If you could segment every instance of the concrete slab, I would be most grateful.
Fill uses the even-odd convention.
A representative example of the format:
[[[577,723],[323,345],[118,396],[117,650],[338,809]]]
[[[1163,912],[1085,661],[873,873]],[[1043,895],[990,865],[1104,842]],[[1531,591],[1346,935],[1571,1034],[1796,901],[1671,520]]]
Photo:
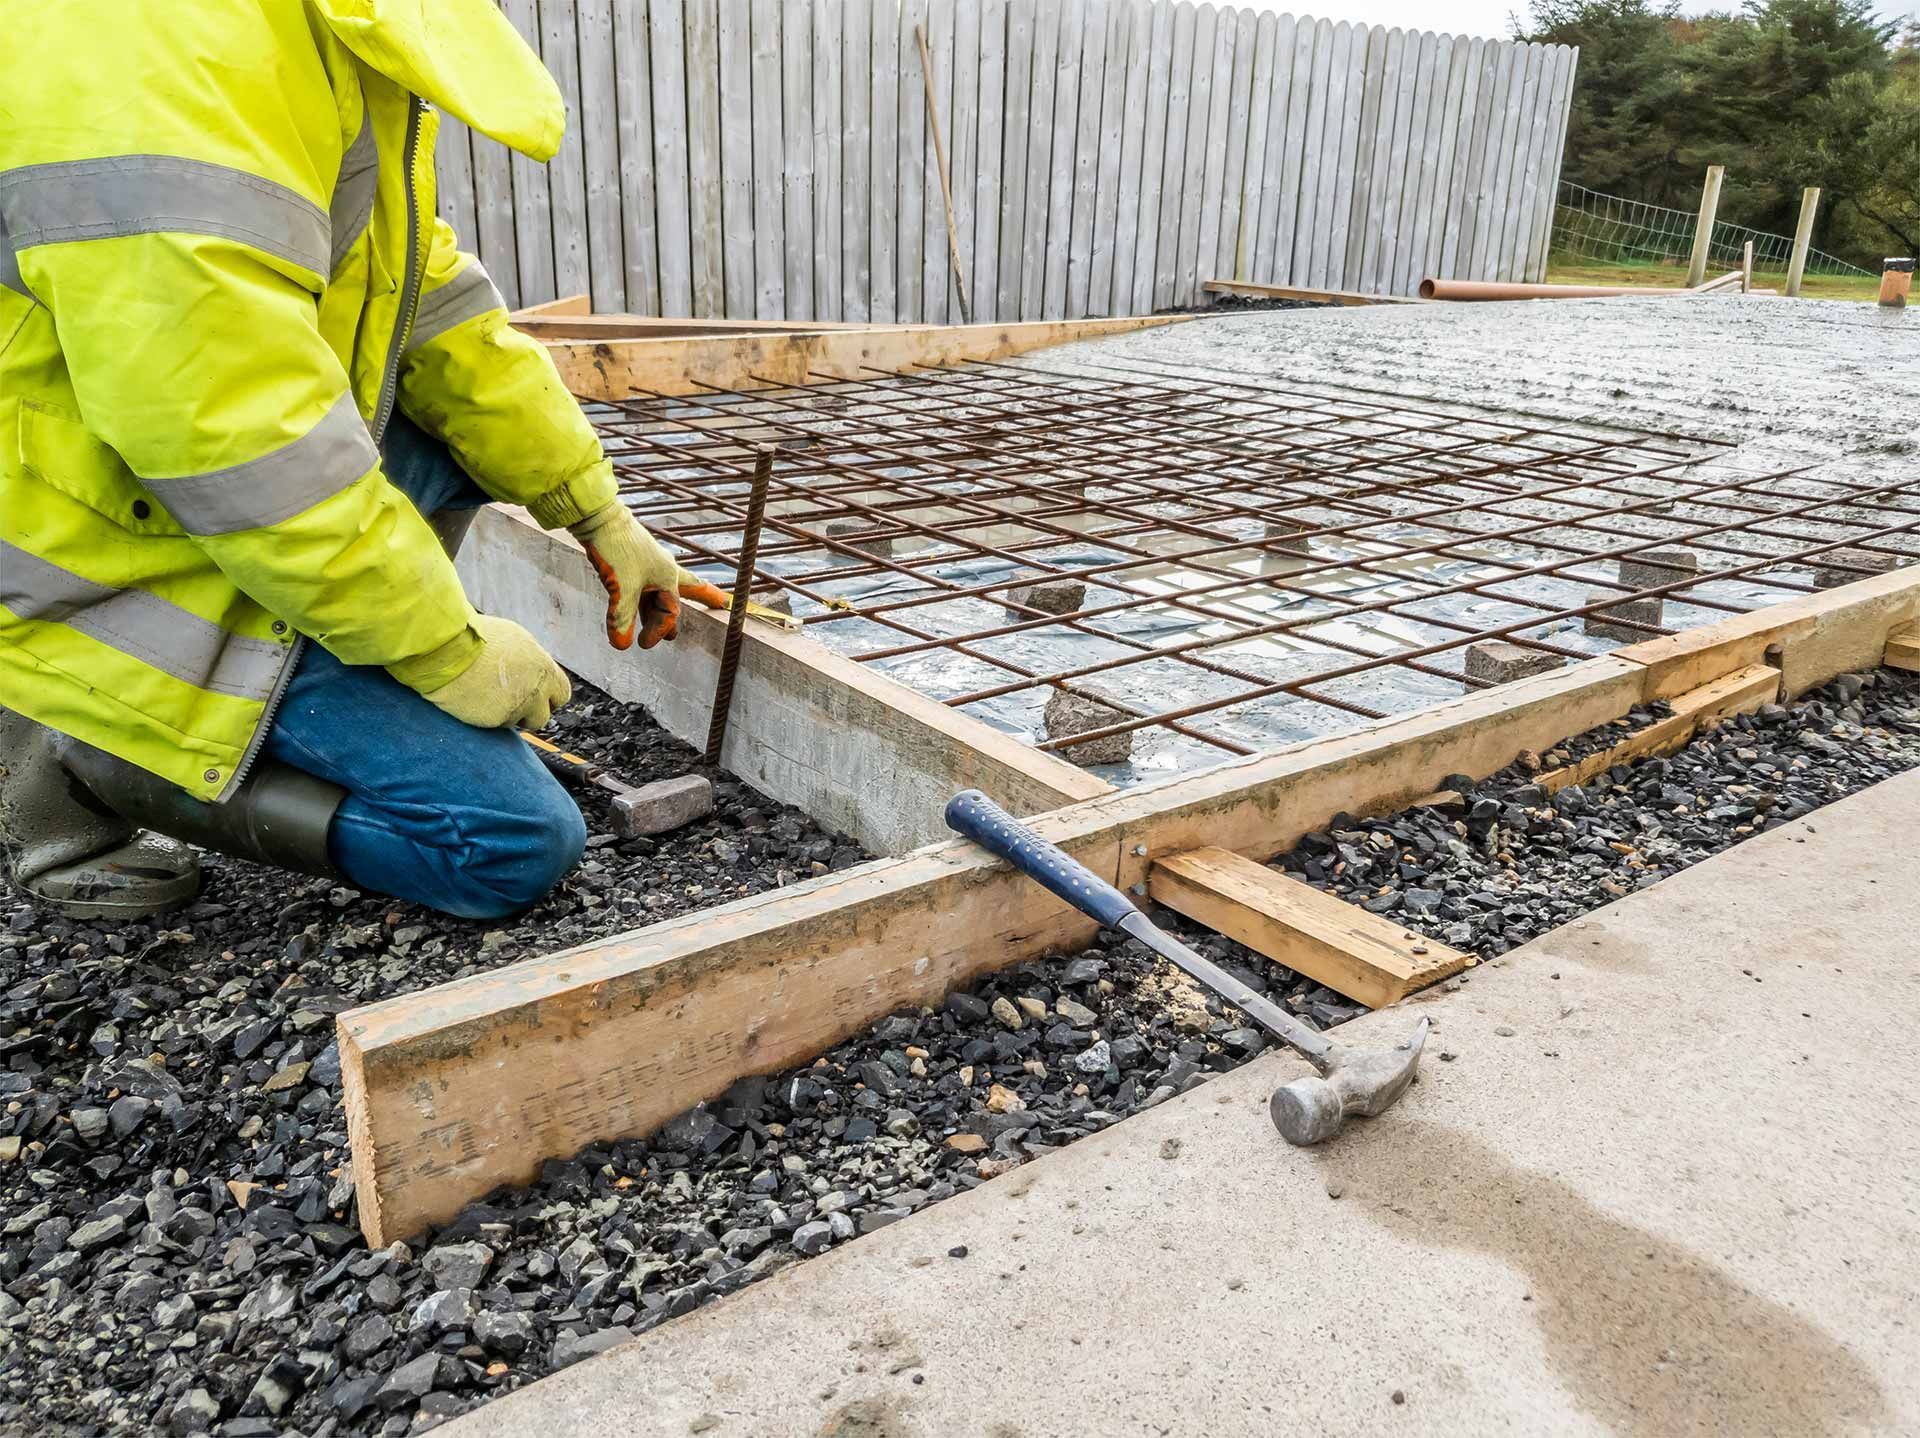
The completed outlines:
[[[1269,1129],[1263,1102],[1299,1063],[1272,1055],[1108,1131],[515,1394],[441,1430],[454,1438],[621,1433],[773,1435],[1405,1434],[1827,1435],[1920,1432],[1920,1185],[1920,1109],[1911,1096],[1920,902],[1911,862],[1920,777],[1914,773],[1758,839],[1476,970],[1466,982],[1348,1025],[1346,1039],[1392,1042],[1420,1012],[1437,1021],[1422,1081],[1393,1113],[1312,1152],[1287,1149]]]

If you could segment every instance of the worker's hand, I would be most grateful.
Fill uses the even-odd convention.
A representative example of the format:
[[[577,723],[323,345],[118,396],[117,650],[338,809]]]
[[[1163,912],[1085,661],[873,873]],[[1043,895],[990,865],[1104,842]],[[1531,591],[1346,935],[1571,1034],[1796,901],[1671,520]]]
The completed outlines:
[[[474,622],[483,644],[474,662],[454,679],[422,695],[429,702],[467,725],[483,728],[514,726],[536,730],[546,725],[553,712],[572,697],[568,677],[529,632],[510,620],[481,614]]]
[[[568,528],[583,545],[609,595],[605,626],[610,645],[625,650],[634,644],[638,624],[638,642],[643,650],[676,637],[680,595],[701,583],[677,563],[617,499]]]

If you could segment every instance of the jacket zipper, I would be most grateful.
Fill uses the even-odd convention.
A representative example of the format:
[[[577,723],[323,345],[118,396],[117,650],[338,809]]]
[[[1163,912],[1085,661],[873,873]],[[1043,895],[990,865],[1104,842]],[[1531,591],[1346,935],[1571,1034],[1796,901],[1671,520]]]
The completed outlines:
[[[397,396],[398,368],[416,318],[426,256],[422,251],[423,227],[420,220],[418,175],[419,139],[426,102],[414,95],[410,100],[403,164],[407,213],[408,250],[400,306],[370,432],[378,448]],[[281,670],[265,702],[255,732],[229,780],[216,797],[216,803],[229,799],[255,767],[307,642],[306,636],[296,636]]]

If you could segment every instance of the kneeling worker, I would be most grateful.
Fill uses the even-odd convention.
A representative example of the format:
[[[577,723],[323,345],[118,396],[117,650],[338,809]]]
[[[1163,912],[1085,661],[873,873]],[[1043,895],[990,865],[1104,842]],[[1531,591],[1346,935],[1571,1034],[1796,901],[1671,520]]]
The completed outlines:
[[[564,673],[522,627],[474,611],[448,554],[472,509],[492,498],[579,537],[609,589],[608,638],[619,648],[673,638],[684,572],[617,501],[610,463],[541,346],[510,328],[501,295],[434,212],[434,105],[538,161],[556,152],[566,117],[556,85],[490,0],[198,0],[68,0],[13,8],[0,62],[0,838],[13,882],[38,901],[78,917],[146,916],[189,902],[200,883],[193,843],[482,919],[510,914],[536,901],[578,862],[586,835],[577,809],[512,728],[541,726],[570,693]]]

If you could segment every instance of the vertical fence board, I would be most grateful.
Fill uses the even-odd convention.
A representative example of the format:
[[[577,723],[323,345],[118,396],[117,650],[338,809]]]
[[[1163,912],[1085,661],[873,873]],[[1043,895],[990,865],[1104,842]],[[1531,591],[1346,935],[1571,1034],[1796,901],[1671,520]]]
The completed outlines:
[[[831,322],[842,320],[843,250],[846,240],[841,182],[844,145],[842,52],[844,7],[838,0],[812,0],[812,132],[811,137],[813,188],[813,318]]]
[[[1416,107],[1416,122],[1421,139],[1418,148],[1419,164],[1417,182],[1409,176],[1409,197],[1412,202],[1410,227],[1406,230],[1400,274],[1402,293],[1415,293],[1421,278],[1427,241],[1431,226],[1431,208],[1438,174],[1442,120],[1450,76],[1452,45],[1450,36],[1435,36],[1430,64],[1423,67],[1422,84],[1426,92],[1425,105]]]
[[[925,86],[916,31],[927,25],[928,0],[903,0],[899,22],[897,117],[898,153],[896,228],[896,318],[904,321],[922,316],[923,302],[927,143]]]
[[[1052,132],[1050,142],[1047,224],[1043,245],[1041,319],[1055,320],[1065,317],[1066,310],[1076,166],[1081,72],[1085,40],[1087,0],[1062,0],[1060,33],[1055,65]]]
[[[1256,14],[1242,173],[1242,192],[1226,275],[1243,281],[1251,278],[1262,211],[1267,199],[1264,188],[1265,161],[1271,101],[1274,97],[1275,50],[1278,26],[1276,16],[1269,12]]]
[[[1383,288],[1386,293],[1405,295],[1410,292],[1409,270],[1419,221],[1419,200],[1429,131],[1427,122],[1434,94],[1434,78],[1440,38],[1432,32],[1420,32],[1416,54],[1412,36],[1408,37],[1413,77],[1410,120],[1405,139],[1400,170],[1400,191],[1396,214],[1391,265],[1383,275]]]
[[[1383,174],[1385,183],[1381,195],[1379,264],[1373,287],[1377,293],[1396,293],[1401,239],[1401,221],[1409,160],[1414,135],[1413,124],[1423,40],[1428,37],[1411,29],[1403,34],[1394,93],[1394,116]]]
[[[952,134],[949,146],[955,234],[969,312],[976,320],[979,316],[974,272],[977,217],[976,199],[980,153],[980,103],[982,16],[980,0],[957,0],[954,25],[953,107]],[[949,294],[949,318],[961,320],[960,289],[956,283]]]
[[[1407,32],[1396,27],[1389,31],[1385,43],[1380,85],[1379,111],[1375,123],[1373,154],[1369,173],[1361,251],[1361,266],[1356,288],[1366,293],[1380,292],[1384,248],[1386,243],[1396,137],[1400,114],[1401,80],[1407,64]]]
[[[1545,281],[1557,193],[1563,160],[1578,58],[1578,47],[1563,47],[1562,74],[1555,113],[1550,119],[1549,163],[1543,174],[1533,234],[1532,251],[1524,279],[1531,282]]]
[[[754,318],[756,311],[753,217],[752,66],[749,0],[718,0],[719,134],[721,193],[722,316],[733,318]]]
[[[1225,202],[1227,161],[1230,144],[1228,129],[1239,30],[1237,13],[1224,5],[1216,14],[1211,59],[1206,68],[1208,83],[1203,94],[1196,85],[1195,105],[1196,125],[1204,124],[1204,143],[1197,148],[1199,188],[1189,194],[1189,204],[1198,218],[1191,231],[1195,245],[1190,255],[1184,245],[1190,229],[1183,224],[1183,253],[1178,289],[1182,305],[1191,305],[1200,297],[1199,285],[1215,276]],[[1203,56],[1196,39],[1196,67]],[[1190,170],[1195,150],[1190,136]]]
[[[872,318],[871,291],[871,60],[872,31],[871,0],[822,0],[825,5],[842,7],[842,109],[845,137],[829,136],[829,142],[840,145],[843,250],[841,272],[841,319],[850,322],[864,322]]]
[[[1527,171],[1517,223],[1513,263],[1517,274],[1530,275],[1534,248],[1534,230],[1540,223],[1541,189],[1545,169],[1551,163],[1547,147],[1558,140],[1558,106],[1566,47],[1545,46],[1541,77],[1528,144]]]
[[[551,218],[552,208],[547,167],[516,152],[510,152],[513,224],[518,265],[519,301],[523,304],[540,303],[556,297]],[[538,50],[540,44],[536,0],[502,0],[503,11],[529,45]]]
[[[1029,120],[1033,98],[1036,0],[1009,0],[1007,19],[1005,99],[1002,114],[1003,145],[1000,172],[1000,205],[997,246],[997,319],[1009,321],[1020,317],[1023,274],[1023,237],[1025,233],[1029,171]]]
[[[686,25],[684,0],[649,0],[647,18],[654,187],[657,209],[652,219],[657,257],[658,314],[683,317],[693,313],[690,213],[689,136],[686,89]],[[629,253],[629,290],[634,287],[631,253],[649,220],[623,195]],[[630,163],[623,148],[623,168],[630,178]],[[623,50],[621,64],[624,71],[629,65]],[[616,11],[616,16],[626,12],[624,3]]]
[[[1161,201],[1162,180],[1165,173],[1165,148],[1171,90],[1171,50],[1176,18],[1175,0],[1155,0],[1150,9],[1145,125],[1142,142],[1141,165],[1132,272],[1130,310],[1134,313],[1147,313],[1153,309]]]
[[[1180,222],[1184,210],[1187,134],[1190,123],[1198,15],[1190,0],[1181,0],[1175,7],[1166,116],[1165,154],[1160,182],[1161,194],[1151,307],[1157,310],[1172,305],[1178,267]]]
[[[1321,141],[1321,165],[1315,200],[1316,217],[1308,266],[1308,284],[1318,288],[1327,287],[1330,262],[1337,244],[1343,255],[1346,211],[1350,203],[1350,194],[1343,200],[1340,188],[1343,152],[1350,157],[1346,132],[1354,41],[1358,38],[1364,43],[1364,30],[1345,21],[1335,26],[1328,70],[1326,112]]]
[[[975,322],[995,321],[1006,315],[1000,299],[1002,280],[999,263],[1002,204],[1002,173],[1005,138],[1004,116],[1007,96],[1012,84],[1009,57],[1009,13],[1007,0],[981,0],[979,38],[978,138],[974,189],[973,270],[969,277]]]
[[[522,304],[515,227],[516,212],[510,150],[476,133],[468,133],[474,182],[475,210],[472,234],[461,238],[468,248],[479,256],[510,307],[517,308]]]
[[[1490,242],[1490,236],[1498,232],[1499,223],[1494,211],[1500,192],[1504,137],[1509,116],[1510,101],[1518,90],[1517,76],[1523,56],[1516,47],[1506,46],[1497,51],[1493,85],[1482,149],[1482,167],[1476,187],[1477,204],[1473,242],[1472,279],[1487,279],[1493,272],[1495,245]]]
[[[1107,50],[1111,14],[1117,7],[1117,0],[1087,0],[1078,79],[1079,96],[1073,146],[1071,221],[1066,259],[1066,292],[1063,317],[1080,318],[1089,315],[1093,256],[1094,210],[1098,189]]]
[[[685,0],[685,78],[687,118],[689,227],[692,315],[703,318],[717,318],[726,314],[724,272],[724,193],[720,119],[719,0]]]
[[[1470,185],[1469,160],[1480,99],[1480,81],[1487,42],[1478,38],[1460,41],[1457,52],[1461,78],[1458,102],[1458,122],[1455,130],[1444,221],[1437,250],[1431,262],[1432,272],[1438,277],[1455,278],[1461,230],[1467,223],[1467,199]]]
[[[1468,167],[1462,183],[1462,212],[1457,239],[1457,263],[1450,277],[1473,278],[1477,276],[1476,236],[1483,221],[1486,175],[1486,150],[1489,132],[1494,123],[1496,94],[1504,47],[1488,42],[1482,50],[1478,72],[1474,122],[1467,152]]]
[[[1525,51],[1525,67],[1511,140],[1511,149],[1506,166],[1506,191],[1500,207],[1501,225],[1498,243],[1498,273],[1510,272],[1518,243],[1518,219],[1522,207],[1528,161],[1529,141],[1540,85],[1545,46],[1529,44]]]
[[[1295,16],[1283,13],[1276,21],[1273,92],[1268,106],[1268,125],[1261,184],[1263,197],[1259,226],[1256,230],[1252,276],[1258,283],[1273,283],[1285,263],[1278,257],[1283,248],[1290,254],[1292,217],[1297,211],[1297,195],[1289,186],[1298,183],[1292,155],[1299,142],[1299,133],[1293,124],[1293,106],[1296,95],[1295,70],[1300,63],[1301,29],[1310,36],[1312,27],[1299,27]]]
[[[783,173],[786,157],[783,130],[781,0],[752,0],[749,8],[751,105],[753,302],[747,317],[768,320],[785,319],[786,236]]]
[[[928,323],[949,323],[951,276],[950,250],[934,120],[929,117],[923,151],[921,257],[921,317]],[[952,0],[927,0],[925,27],[931,58],[938,128],[950,153],[953,140],[954,46],[954,9]],[[916,40],[914,74],[919,74],[919,46]],[[926,87],[923,79],[919,94],[924,106]]]
[[[1453,167],[1461,115],[1465,99],[1470,43],[1466,36],[1455,36],[1443,45],[1441,62],[1448,76],[1444,105],[1438,128],[1438,152],[1433,189],[1428,208],[1428,226],[1424,251],[1415,257],[1417,266],[1416,279],[1438,274],[1439,260],[1450,215],[1454,180]]]
[[[474,164],[468,127],[451,115],[442,115],[436,146],[436,184],[439,214],[453,229],[460,247],[477,254],[479,245],[474,182]]]
[[[1172,303],[1183,306],[1193,303],[1201,231],[1207,208],[1204,197],[1216,72],[1219,63],[1218,42],[1220,12],[1204,2],[1196,11],[1192,78],[1189,92]]]
[[[1319,182],[1325,148],[1325,132],[1334,39],[1334,23],[1320,18],[1313,26],[1311,62],[1307,77],[1307,101],[1302,140],[1302,156],[1298,182],[1298,205],[1284,284],[1309,285],[1313,240],[1321,221],[1319,210]]]
[[[567,125],[557,152],[547,166],[556,295],[567,295],[590,290],[586,183],[579,76],[579,20],[575,0],[541,0],[539,46],[542,59],[558,86],[567,112]],[[611,118],[603,113],[596,117],[596,125],[604,125]]]
[[[1386,27],[1373,27],[1365,33],[1358,91],[1358,124],[1356,128],[1353,172],[1350,180],[1345,239],[1343,250],[1330,261],[1330,271],[1338,270],[1340,289],[1361,290],[1375,152],[1378,143],[1389,36]]]
[[[1105,0],[1102,47],[1102,78],[1096,140],[1098,157],[1092,206],[1088,272],[1083,313],[1099,317],[1112,314],[1112,291],[1117,233],[1121,204],[1121,180],[1127,130],[1125,112],[1127,82],[1131,66],[1131,23],[1135,8],[1128,0]]]
[[[1020,271],[1018,317],[1030,321],[1040,318],[1044,296],[1046,227],[1049,210],[1052,147],[1055,121],[1054,106],[1062,14],[1061,0],[1043,0],[1035,7],[1030,91],[1028,103],[1024,201],[1018,245]]]
[[[872,9],[870,170],[869,177],[871,200],[869,212],[870,318],[875,322],[892,323],[898,316],[896,259],[899,162],[898,123],[899,90],[899,10],[893,0],[874,0]]]
[[[1330,288],[1343,288],[1352,216],[1354,188],[1364,114],[1366,67],[1371,32],[1363,23],[1352,26],[1346,74],[1344,111],[1336,160],[1336,180],[1333,190],[1328,250],[1324,283]]]
[[[807,319],[818,318],[814,295],[814,221],[813,22],[811,0],[781,0],[780,98],[784,175],[775,177],[776,189],[783,188],[783,304],[781,318]]]
[[[577,59],[585,209],[586,288],[596,311],[617,313],[630,310],[658,311],[658,293],[652,230],[654,211],[649,50],[646,40],[646,0],[622,0],[617,23],[614,0],[578,0],[576,26]],[[630,176],[636,215],[644,208],[647,225],[643,254],[636,255],[639,285],[629,301],[622,187],[622,156],[628,153],[641,157]],[[615,39],[616,22],[629,42],[624,57]]]
[[[1211,257],[1202,254],[1203,279],[1232,277],[1236,274],[1252,101],[1251,90],[1259,19],[1252,10],[1228,10],[1222,20],[1223,29],[1229,16],[1233,20],[1232,64],[1225,108],[1226,120],[1224,170],[1221,183],[1217,232]]]

